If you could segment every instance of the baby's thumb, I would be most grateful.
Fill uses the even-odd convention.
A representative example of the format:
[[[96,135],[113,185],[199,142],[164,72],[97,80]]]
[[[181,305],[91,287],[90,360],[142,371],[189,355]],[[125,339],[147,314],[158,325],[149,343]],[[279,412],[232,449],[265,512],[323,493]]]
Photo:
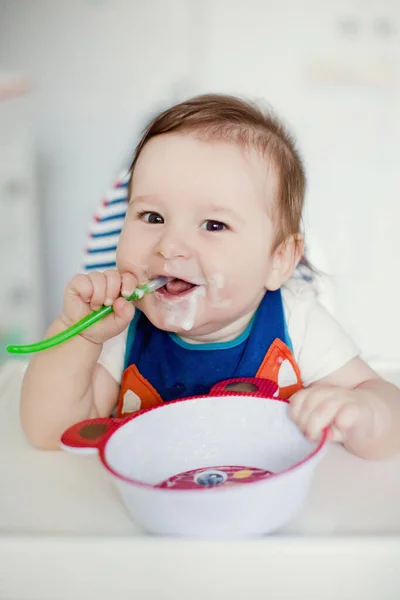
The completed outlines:
[[[348,436],[349,431],[356,423],[359,417],[359,407],[353,404],[347,404],[341,409],[334,420],[334,423],[330,427],[330,440],[343,443]]]
[[[114,325],[120,334],[128,325],[132,319],[134,315],[135,309],[132,303],[127,301],[122,298],[120,298],[115,301],[113,307]]]
[[[340,411],[335,420],[335,425],[342,431],[346,431],[355,425],[359,417],[360,413],[359,407],[355,404],[346,404]]]
[[[328,433],[328,437],[329,441],[342,443],[344,440],[344,436],[342,432],[336,426],[332,424],[329,428]]]

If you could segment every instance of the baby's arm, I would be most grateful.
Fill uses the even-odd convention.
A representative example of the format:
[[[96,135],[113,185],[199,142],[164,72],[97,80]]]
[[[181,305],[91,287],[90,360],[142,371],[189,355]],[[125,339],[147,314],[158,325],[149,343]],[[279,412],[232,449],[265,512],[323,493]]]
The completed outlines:
[[[104,273],[94,272],[87,275],[79,275],[73,278],[65,291],[62,315],[54,322],[47,333],[48,337],[54,335],[104,304],[113,304],[113,313],[65,343],[35,355],[30,362],[23,381],[21,396],[21,422],[26,435],[32,444],[42,449],[54,449],[59,447],[61,435],[66,428],[79,421],[90,418],[109,416],[117,400],[119,386],[105,369],[97,363],[104,342],[120,333],[126,328],[133,317],[134,307],[123,298],[118,297],[122,291],[125,297],[132,293],[137,283],[136,278],[131,274],[120,275],[117,271],[111,270]]]
[[[310,439],[317,440],[325,426],[330,426],[335,440],[341,441],[348,450],[365,459],[376,459],[391,455],[400,449],[400,390],[394,385],[384,380],[360,358],[356,357],[331,374],[313,383],[307,388],[298,392],[292,396],[290,410],[293,419]]]

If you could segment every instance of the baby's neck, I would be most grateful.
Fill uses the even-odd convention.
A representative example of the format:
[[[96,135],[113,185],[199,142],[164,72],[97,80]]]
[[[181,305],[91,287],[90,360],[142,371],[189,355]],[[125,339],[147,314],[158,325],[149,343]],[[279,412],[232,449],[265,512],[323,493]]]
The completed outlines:
[[[204,334],[184,335],[179,334],[179,338],[188,343],[195,344],[218,343],[232,341],[241,335],[245,330],[249,324],[254,314],[254,311],[243,316],[234,322],[229,324],[222,328],[215,331],[209,332]]]

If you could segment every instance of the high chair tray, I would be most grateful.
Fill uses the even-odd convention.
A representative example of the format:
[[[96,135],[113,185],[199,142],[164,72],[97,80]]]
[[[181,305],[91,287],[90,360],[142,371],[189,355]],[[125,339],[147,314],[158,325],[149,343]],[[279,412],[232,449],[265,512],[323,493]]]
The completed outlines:
[[[317,599],[352,598],[397,600],[400,596],[400,455],[384,461],[365,461],[354,456],[338,445],[332,445],[317,468],[307,503],[297,517],[277,534],[253,540],[229,541],[164,538],[146,535],[128,516],[111,481],[95,456],[39,451],[30,447],[24,437],[19,424],[19,393],[25,362],[9,361],[0,371],[0,598],[36,599],[105,598],[175,599],[250,598],[300,598]]]

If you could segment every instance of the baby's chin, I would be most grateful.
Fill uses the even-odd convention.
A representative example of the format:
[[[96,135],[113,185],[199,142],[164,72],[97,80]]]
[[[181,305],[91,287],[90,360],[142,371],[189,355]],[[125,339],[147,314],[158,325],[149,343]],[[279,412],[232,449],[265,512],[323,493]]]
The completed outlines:
[[[180,317],[173,315],[156,315],[148,314],[147,317],[152,323],[157,328],[170,333],[174,333],[178,335],[189,335],[193,332],[194,335],[197,331],[198,327],[197,319],[193,320],[190,316],[184,316]]]
[[[156,292],[145,297],[139,307],[153,324],[160,329],[175,333],[187,333],[198,327],[204,319],[205,313],[204,291],[200,286],[191,292],[189,291],[182,296],[175,296],[167,297]]]
[[[184,310],[182,314],[174,311],[171,311],[160,306],[151,306],[151,303],[147,302],[148,298],[145,298],[137,304],[138,308],[156,328],[171,333],[181,334],[188,333],[197,326],[197,316],[193,319],[192,315],[186,314]]]

